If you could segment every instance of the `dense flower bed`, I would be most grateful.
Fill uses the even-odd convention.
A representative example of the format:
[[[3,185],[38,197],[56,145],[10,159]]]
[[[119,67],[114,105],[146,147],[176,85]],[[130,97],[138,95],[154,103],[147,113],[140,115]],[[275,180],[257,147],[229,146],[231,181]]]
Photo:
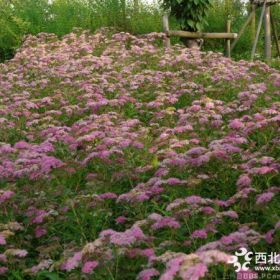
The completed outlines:
[[[215,53],[205,53],[176,46],[167,50],[158,46],[163,34],[151,34],[138,38],[126,33],[111,34],[104,29],[94,35],[78,31],[59,39],[53,35],[41,34],[36,37],[29,37],[13,59],[0,66],[0,203],[1,207],[0,242],[0,274],[8,279],[158,279],[162,280],[181,279],[236,279],[234,269],[228,262],[235,250],[245,247],[253,251],[280,252],[279,157],[280,153],[280,73],[263,63],[235,62]]]

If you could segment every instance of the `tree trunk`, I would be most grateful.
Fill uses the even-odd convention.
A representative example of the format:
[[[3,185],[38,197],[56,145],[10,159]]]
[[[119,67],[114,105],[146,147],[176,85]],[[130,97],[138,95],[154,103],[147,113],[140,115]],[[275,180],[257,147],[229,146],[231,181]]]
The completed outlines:
[[[126,28],[126,0],[121,0],[121,7],[122,15],[123,27]]]
[[[181,40],[184,45],[188,48],[195,48],[200,49],[203,43],[203,39],[194,39],[184,38],[179,39]]]

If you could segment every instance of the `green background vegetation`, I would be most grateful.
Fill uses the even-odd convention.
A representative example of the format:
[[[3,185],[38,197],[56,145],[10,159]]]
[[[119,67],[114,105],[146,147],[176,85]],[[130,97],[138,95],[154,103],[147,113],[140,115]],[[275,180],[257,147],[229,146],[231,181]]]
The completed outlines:
[[[0,62],[12,57],[17,49],[23,41],[25,35],[30,34],[36,35],[40,32],[45,32],[54,33],[61,36],[70,32],[76,27],[86,29],[93,31],[101,27],[112,27],[119,31],[126,31],[136,34],[142,34],[152,32],[158,32],[162,31],[162,27],[161,18],[163,13],[160,7],[160,3],[149,4],[143,0],[38,0],[0,0]],[[240,0],[212,0],[212,6],[206,19],[207,24],[203,26],[203,30],[211,32],[223,32],[228,18],[232,18],[232,30],[237,33],[246,19],[249,8],[249,5]],[[247,32],[243,35],[232,56],[237,59],[245,59],[249,58],[252,42],[252,36],[248,27]],[[221,40],[209,40],[204,43],[203,49],[208,50],[224,52],[224,42]],[[280,28],[280,5],[273,7],[273,12],[278,28]],[[262,58],[262,48],[263,34],[259,46],[259,58]],[[171,19],[171,27],[176,27],[175,19]],[[173,42],[180,42],[177,38]]]

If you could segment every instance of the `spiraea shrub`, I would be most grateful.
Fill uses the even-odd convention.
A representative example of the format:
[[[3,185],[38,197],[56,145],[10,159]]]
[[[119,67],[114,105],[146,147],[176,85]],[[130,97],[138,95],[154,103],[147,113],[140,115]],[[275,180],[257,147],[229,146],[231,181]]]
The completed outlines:
[[[235,251],[242,247],[254,252],[278,252],[280,241],[279,171],[280,73],[261,62],[233,61],[216,53],[187,49],[177,45],[169,49],[160,48],[163,35],[154,33],[139,37],[124,33],[113,34],[103,29],[94,35],[78,30],[59,39],[54,35],[42,33],[28,37],[13,59],[0,66],[0,274],[3,279],[158,279],[162,280],[181,279],[233,279],[254,271],[236,273],[229,262]]]

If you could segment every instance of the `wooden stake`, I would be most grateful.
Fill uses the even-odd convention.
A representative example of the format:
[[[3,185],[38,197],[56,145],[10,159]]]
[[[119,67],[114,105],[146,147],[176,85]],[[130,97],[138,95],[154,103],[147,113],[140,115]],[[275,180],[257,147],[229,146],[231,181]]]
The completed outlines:
[[[255,60],[254,59],[255,54],[258,40],[259,38],[261,28],[264,16],[266,6],[267,2],[267,0],[265,0],[265,1],[262,8],[261,14],[258,25],[256,36],[254,41],[253,48],[251,54],[251,61]]]
[[[280,47],[278,39],[278,34],[275,22],[271,11],[271,18],[272,28],[273,32],[276,45],[277,52],[279,57],[280,57]]]
[[[231,41],[232,40],[228,39],[226,41],[226,56],[230,58],[231,56]],[[231,32],[231,20],[228,19],[227,22],[227,26],[226,30],[228,34],[229,33]]]
[[[246,28],[249,24],[253,18],[254,17],[254,13],[252,11],[244,24],[241,28],[240,32],[239,32],[237,37],[233,42],[231,46],[231,51],[232,51],[238,42],[240,38],[243,34]]]
[[[166,48],[170,48],[171,45],[169,35],[169,25],[168,14],[164,14],[163,17],[163,30],[166,35],[166,38],[164,40],[164,45]]]
[[[265,33],[265,57],[268,62],[272,61],[271,60],[272,54],[272,50],[271,33],[271,25],[270,10],[270,6],[266,4],[264,17]]]
[[[252,13],[251,11],[252,17],[251,28],[252,44],[253,44],[255,36],[256,36],[256,5],[254,4],[252,4]]]

